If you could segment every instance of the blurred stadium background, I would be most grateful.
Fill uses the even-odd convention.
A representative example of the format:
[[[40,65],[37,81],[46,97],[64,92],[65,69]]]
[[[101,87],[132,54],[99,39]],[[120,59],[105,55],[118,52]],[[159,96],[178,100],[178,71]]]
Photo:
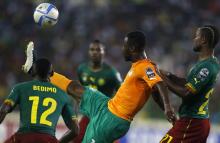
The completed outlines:
[[[106,61],[116,67],[124,77],[130,65],[123,61],[121,50],[123,39],[126,33],[133,30],[143,30],[147,36],[147,54],[152,59],[162,68],[173,72],[181,76],[185,76],[190,67],[196,60],[196,56],[192,51],[192,43],[193,33],[196,27],[205,24],[213,24],[219,28],[220,24],[220,0],[214,0],[142,0],[59,0],[55,1],[39,0],[1,0],[0,3],[0,96],[0,104],[5,98],[14,84],[31,79],[21,72],[21,65],[25,62],[24,50],[28,41],[33,40],[38,51],[38,56],[42,57],[46,56],[52,61],[57,71],[66,75],[72,78],[76,78],[76,69],[79,64],[87,59],[87,51],[89,43],[95,39],[100,39],[106,46]],[[121,139],[121,143],[156,143],[162,137],[171,126],[166,121],[163,114],[155,104],[150,100],[136,118],[127,136]],[[32,15],[35,7],[42,2],[49,2],[55,4],[60,13],[59,21],[55,27],[48,29],[43,29],[39,27],[34,23]],[[211,100],[209,106],[211,114],[212,129],[208,143],[220,143],[220,129],[219,125],[220,117],[220,81],[218,81],[216,91]],[[19,119],[17,113],[11,113],[0,127],[0,142],[2,142],[17,129]],[[173,95],[171,95],[173,106],[174,104],[176,112],[181,101]],[[58,128],[57,136],[59,137],[65,129],[62,122],[61,122]],[[216,47],[216,56],[220,59],[220,47]]]

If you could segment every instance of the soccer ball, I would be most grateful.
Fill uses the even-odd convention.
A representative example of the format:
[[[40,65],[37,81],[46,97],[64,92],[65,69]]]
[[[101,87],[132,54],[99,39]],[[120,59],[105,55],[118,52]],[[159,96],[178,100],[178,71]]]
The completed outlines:
[[[33,15],[34,19],[35,22],[39,25],[43,27],[46,27],[55,25],[57,23],[59,15],[59,12],[57,8],[53,5],[49,3],[42,3],[38,5],[35,10]]]

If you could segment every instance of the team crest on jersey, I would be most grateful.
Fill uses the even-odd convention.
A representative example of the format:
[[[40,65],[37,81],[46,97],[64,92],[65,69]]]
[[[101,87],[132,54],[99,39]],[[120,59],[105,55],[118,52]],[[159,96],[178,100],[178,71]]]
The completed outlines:
[[[209,70],[206,68],[202,68],[198,74],[197,77],[198,80],[203,81],[207,78],[209,74]]]
[[[155,75],[156,76],[154,72],[151,68],[149,68],[146,70],[146,74],[150,80],[151,80],[155,79]]]
[[[98,79],[98,83],[101,87],[102,86],[105,84],[105,80],[103,78],[99,78],[101,79]]]

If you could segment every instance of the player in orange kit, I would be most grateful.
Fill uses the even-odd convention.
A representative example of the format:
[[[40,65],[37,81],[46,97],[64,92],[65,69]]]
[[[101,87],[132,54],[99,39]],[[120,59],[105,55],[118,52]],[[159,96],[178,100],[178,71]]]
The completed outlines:
[[[125,135],[129,129],[130,124],[137,112],[141,109],[148,99],[153,90],[157,90],[160,94],[162,98],[163,104],[158,104],[163,108],[169,122],[174,122],[176,118],[170,104],[167,92],[167,89],[164,85],[162,80],[158,74],[157,74],[155,65],[147,57],[144,49],[146,41],[145,40],[145,36],[142,32],[136,31],[127,34],[124,41],[123,53],[126,61],[132,61],[132,66],[127,75],[124,81],[113,98],[111,99],[98,91],[94,89],[82,86],[78,81],[74,81],[69,79],[62,75],[55,73],[51,79],[51,82],[70,94],[73,98],[81,100],[80,105],[80,111],[91,119],[88,125],[83,141],[83,143],[111,143],[117,139]]]

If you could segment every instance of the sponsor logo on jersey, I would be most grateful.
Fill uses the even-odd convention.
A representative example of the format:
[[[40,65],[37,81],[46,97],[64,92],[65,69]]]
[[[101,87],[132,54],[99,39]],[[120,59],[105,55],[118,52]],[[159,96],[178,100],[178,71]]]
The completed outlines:
[[[156,76],[154,72],[151,68],[149,68],[146,70],[146,74],[150,80],[151,80],[155,79],[155,75]]]
[[[195,84],[199,83],[200,81],[197,80],[197,78],[194,78]]]

